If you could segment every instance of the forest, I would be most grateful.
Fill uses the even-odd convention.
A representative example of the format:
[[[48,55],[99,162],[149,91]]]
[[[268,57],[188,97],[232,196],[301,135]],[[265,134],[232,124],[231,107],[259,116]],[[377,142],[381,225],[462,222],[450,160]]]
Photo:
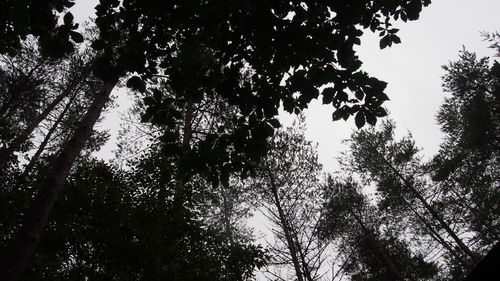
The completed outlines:
[[[500,32],[487,30],[483,35],[495,55],[483,58],[464,48],[443,69],[442,86],[446,96],[435,117],[444,136],[435,155],[427,160],[410,132],[401,138],[396,133],[397,120],[392,119],[385,105],[387,83],[363,71],[362,62],[356,51],[365,32],[377,34],[380,50],[402,42],[393,23],[416,21],[432,0],[268,1],[205,1],[99,0],[92,18],[84,24],[76,24],[72,9],[76,0],[4,0],[0,5],[0,281],[30,280],[145,280],[199,281],[222,280],[317,281],[490,280],[480,274],[492,269],[492,254],[500,255]],[[316,99],[334,110],[330,122],[353,119],[358,129],[346,140],[338,170],[325,170],[318,158],[317,144],[307,138],[304,110]],[[130,95],[134,100],[123,121],[112,160],[101,160],[96,154],[110,138],[109,129],[101,126],[105,114],[120,105],[115,93]],[[292,124],[286,127],[278,117],[280,109],[296,116]],[[255,220],[270,224],[264,239],[255,230]]]

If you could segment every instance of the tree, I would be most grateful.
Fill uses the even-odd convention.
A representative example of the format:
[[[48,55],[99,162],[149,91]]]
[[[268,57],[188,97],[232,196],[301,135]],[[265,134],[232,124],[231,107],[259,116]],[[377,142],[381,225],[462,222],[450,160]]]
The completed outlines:
[[[99,38],[92,41],[92,46],[101,52],[92,68],[103,83],[82,121],[54,164],[51,174],[35,196],[31,210],[27,214],[21,232],[12,244],[11,259],[2,259],[2,275],[8,274],[8,281],[20,275],[28,259],[35,250],[54,203],[63,189],[63,184],[77,156],[87,140],[111,92],[119,80],[137,72],[127,83],[131,87],[142,91],[146,88],[145,83],[157,73],[158,67],[166,69],[173,86],[180,86],[184,78],[193,78],[187,68],[181,69],[174,67],[177,44],[209,49],[215,54],[223,77],[207,84],[231,104],[239,106],[242,116],[240,129],[225,146],[241,148],[251,161],[258,160],[265,151],[265,138],[272,134],[271,123],[282,101],[286,110],[298,112],[319,95],[318,87],[333,82],[335,86],[323,92],[324,103],[332,103],[337,109],[333,119],[346,118],[355,113],[359,124],[365,121],[373,123],[376,117],[384,114],[380,106],[387,97],[383,92],[386,84],[359,70],[361,64],[352,47],[360,43],[362,32],[357,26],[384,31],[382,47],[400,41],[390,23],[391,19],[416,20],[423,6],[430,4],[429,0],[400,1],[388,3],[384,1],[351,3],[312,3],[306,4],[282,1],[270,3],[265,1],[250,4],[237,2],[189,2],[161,4],[145,1],[125,1],[122,6],[117,0],[103,0],[96,8],[96,24],[99,29]],[[60,34],[61,41],[68,42],[69,37],[76,41],[83,39],[73,32],[72,15],[67,13]],[[51,1],[36,7],[45,13],[54,9],[61,10],[70,5],[69,1]],[[180,97],[193,97],[192,103],[198,103],[204,92],[178,91]],[[23,31],[40,36],[42,44],[48,42],[44,38],[52,34],[47,27],[38,33],[33,30]],[[239,75],[247,68],[253,74],[249,83],[240,83]],[[8,46],[23,33],[12,32]],[[355,93],[355,100],[345,93],[346,88]],[[255,26],[248,25],[255,17],[260,19]],[[56,19],[53,13],[49,18],[53,28]],[[240,170],[246,165],[233,165],[233,169]],[[284,78],[288,77],[284,86],[279,85]],[[290,12],[296,13],[292,18],[287,18]],[[203,84],[207,80],[192,80]],[[293,96],[296,92],[300,93],[297,99]],[[31,7],[26,3],[19,7]],[[232,159],[223,157],[223,162]]]
[[[394,140],[394,123],[390,121],[382,124],[381,130],[370,129],[357,132],[352,135],[350,142],[350,153],[345,162],[351,169],[365,175],[366,182],[374,182],[381,197],[381,204],[387,208],[397,212],[402,209],[413,214],[423,225],[424,229],[428,229],[430,235],[453,255],[471,269],[478,260],[476,254],[467,246],[458,232],[461,228],[451,219],[446,220],[443,216],[448,205],[437,208],[436,201],[430,201],[436,196],[425,177],[419,176],[423,174],[423,169],[417,154],[418,150],[410,136],[398,141]],[[445,238],[435,229],[443,231],[457,246],[463,252],[457,253],[450,247],[446,245]],[[466,255],[465,259],[460,257],[464,254]]]
[[[444,91],[450,94],[445,100],[438,113],[437,119],[445,136],[439,152],[429,164],[429,171],[443,194],[442,203],[453,207],[452,212],[461,213],[470,225],[475,234],[474,240],[479,242],[477,249],[483,253],[500,239],[500,234],[498,230],[498,219],[500,212],[498,185],[500,173],[498,169],[499,159],[498,144],[499,129],[496,123],[500,116],[500,106],[498,95],[500,88],[500,64],[495,60],[491,65],[488,58],[479,58],[473,53],[462,49],[458,61],[450,63],[444,67],[446,72],[443,78],[443,85]],[[500,42],[497,37],[496,43]]]
[[[57,60],[44,58],[36,49],[33,39],[24,43],[23,50],[13,57],[5,55],[2,56],[5,67],[4,73],[5,91],[1,105],[1,110],[4,122],[3,135],[11,135],[9,139],[4,139],[4,147],[0,149],[0,168],[5,166],[15,152],[22,151],[22,147],[28,147],[27,143],[36,130],[40,128],[42,123],[58,110],[60,104],[67,100],[74,100],[79,95],[77,102],[81,103],[83,108],[87,106],[88,99],[82,97],[81,92],[86,91],[93,91],[95,80],[88,67],[91,63],[93,53],[87,49]],[[73,117],[79,119],[80,111]]]
[[[276,266],[270,270],[271,279],[289,280],[287,273],[279,272],[282,268],[293,268],[294,274],[293,280],[307,281],[320,280],[324,274],[323,262],[327,259],[325,251],[329,243],[322,243],[318,238],[318,225],[320,209],[316,206],[320,206],[319,179],[321,168],[315,146],[311,142],[306,140],[304,135],[305,127],[305,117],[301,116],[297,122],[291,127],[280,129],[271,140],[269,153],[258,166],[255,177],[250,178],[252,188],[260,193],[264,215],[273,223],[272,231],[275,242],[270,245],[274,259],[272,263]],[[273,272],[275,268],[277,272]]]
[[[157,191],[159,187],[173,195],[174,182],[158,184],[155,178],[150,177],[160,175],[149,169],[157,170],[157,166],[151,165],[146,161],[131,171],[124,171],[95,159],[79,162],[66,182],[68,190],[58,203],[56,210],[32,262],[23,276],[21,280],[75,280],[98,279],[131,280],[250,280],[255,268],[262,266],[265,260],[264,253],[260,247],[251,244],[250,240],[228,240],[223,229],[213,225],[204,224],[201,219],[200,209],[185,211],[183,220],[174,220],[173,200],[164,197]],[[172,241],[180,241],[175,255],[168,252]],[[201,197],[191,204],[199,206],[209,197]],[[29,198],[34,191],[26,190],[22,196]]]
[[[429,280],[437,274],[437,268],[435,264],[427,262],[421,254],[414,254],[408,245],[400,237],[403,233],[391,227],[390,223],[381,211],[377,210],[377,206],[371,202],[366,195],[361,194],[361,187],[351,178],[340,180],[329,177],[324,187],[326,200],[324,214],[321,224],[322,237],[337,241],[339,246],[337,250],[343,255],[344,263],[339,270],[347,272],[352,280]]]

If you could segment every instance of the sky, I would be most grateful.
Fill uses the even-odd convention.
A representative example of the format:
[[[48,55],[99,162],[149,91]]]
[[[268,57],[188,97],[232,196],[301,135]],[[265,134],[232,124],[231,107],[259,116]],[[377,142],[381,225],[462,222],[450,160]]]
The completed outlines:
[[[395,120],[397,127],[397,135],[402,136],[411,131],[418,147],[422,148],[422,155],[426,160],[437,153],[442,136],[435,117],[445,95],[441,87],[441,78],[444,73],[442,66],[458,58],[459,51],[465,46],[467,50],[476,52],[480,56],[491,56],[494,52],[488,48],[489,44],[483,41],[480,32],[500,31],[500,0],[433,0],[431,5],[423,10],[418,21],[404,23],[398,22],[395,26],[401,30],[397,33],[403,43],[381,50],[377,36],[367,30],[364,35],[358,53],[363,64],[362,69],[377,78],[389,82],[386,91],[390,99],[385,105],[389,112],[389,117]],[[336,158],[345,147],[340,140],[347,139],[355,128],[353,119],[331,122],[331,108],[315,101],[306,112],[308,128],[307,133],[308,138],[319,143],[319,157],[327,172],[338,168]]]
[[[381,50],[379,46],[379,38],[367,30],[363,36],[361,45],[357,50],[363,64],[362,69],[371,75],[388,83],[386,92],[391,100],[384,104],[390,113],[389,117],[395,120],[397,125],[397,135],[402,136],[411,132],[418,146],[422,148],[422,156],[426,159],[437,153],[442,135],[435,120],[435,116],[445,95],[441,88],[441,77],[444,73],[442,66],[458,58],[459,51],[464,47],[482,56],[492,55],[493,51],[487,48],[489,43],[483,41],[480,32],[500,31],[500,0],[434,0],[432,4],[423,10],[419,20],[405,23],[396,21],[395,26],[401,30],[397,33],[403,43]],[[326,172],[338,169],[336,158],[345,147],[340,141],[349,137],[355,128],[353,119],[332,122],[331,115],[333,111],[331,107],[322,105],[318,100],[312,102],[306,112],[307,127],[306,137],[310,140],[318,143],[319,158]],[[106,119],[100,127],[110,129],[111,139],[97,155],[107,160],[113,157],[114,141],[118,132],[121,113],[131,104],[123,90],[117,93],[119,107],[106,114]],[[77,22],[82,22],[92,15],[96,0],[79,0],[72,9]],[[290,116],[282,112],[280,118],[284,124],[290,124]]]

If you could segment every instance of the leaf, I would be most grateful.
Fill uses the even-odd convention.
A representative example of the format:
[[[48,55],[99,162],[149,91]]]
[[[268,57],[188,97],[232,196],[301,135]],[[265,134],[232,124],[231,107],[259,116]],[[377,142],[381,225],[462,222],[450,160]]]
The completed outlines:
[[[391,46],[392,42],[390,36],[388,35],[384,36],[380,41],[380,49],[383,49],[387,47],[387,46]]]
[[[407,8],[406,10],[408,18],[408,19],[413,20],[417,20],[422,9],[422,4],[420,0],[414,0],[409,3]]]
[[[105,48],[105,46],[106,46],[104,41],[102,40],[96,40],[91,43],[91,47],[96,50],[101,50]]]
[[[329,87],[323,89],[322,93],[323,97],[323,104],[329,104],[331,103],[333,99],[335,94],[335,90],[333,88]]]
[[[390,100],[388,96],[386,96],[388,95],[384,93],[380,93],[378,96],[378,99],[384,101]]]
[[[356,98],[361,101],[362,99],[363,101],[364,96],[365,96],[363,92],[361,91],[356,91],[355,94]]]
[[[75,3],[76,2],[68,1],[63,5],[68,8],[69,8],[75,5]]]
[[[67,12],[64,17],[63,20],[64,20],[64,24],[67,25],[71,25],[73,23],[74,17],[71,12]]]
[[[405,22],[407,22],[407,16],[405,12],[401,12],[401,19]]]
[[[372,113],[368,111],[365,111],[364,113],[366,120],[367,123],[373,126],[375,126],[377,121],[377,117]]]
[[[397,44],[401,43],[401,39],[396,35],[392,35],[391,38],[393,43]]]
[[[268,122],[272,127],[276,128],[280,128],[281,126],[280,122],[278,121],[280,120],[274,119],[269,119]]]
[[[132,76],[127,82],[127,87],[140,92],[144,92],[146,88],[145,84],[141,78],[137,76]]]
[[[335,111],[332,115],[332,120],[335,121],[339,120],[343,117],[342,116],[339,111],[338,109],[337,111]]]
[[[388,33],[394,34],[398,32],[400,30],[396,28],[392,28],[394,29],[388,30]]]
[[[362,128],[365,124],[365,116],[363,112],[359,110],[355,117],[355,123],[358,129]]]
[[[71,31],[70,34],[72,40],[77,43],[81,43],[85,40],[84,39],[83,35],[77,32],[73,31]]]
[[[377,107],[379,108],[376,108],[373,112],[376,117],[382,117],[387,116],[387,113],[385,109],[381,107]]]

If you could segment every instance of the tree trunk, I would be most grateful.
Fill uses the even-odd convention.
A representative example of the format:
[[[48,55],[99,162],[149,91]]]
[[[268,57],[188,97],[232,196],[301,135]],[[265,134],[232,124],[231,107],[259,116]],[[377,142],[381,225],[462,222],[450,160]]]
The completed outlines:
[[[50,174],[35,196],[32,204],[25,214],[23,223],[19,231],[16,236],[11,242],[6,251],[3,251],[0,263],[0,279],[4,281],[12,281],[16,280],[20,277],[24,270],[28,261],[33,255],[48,221],[49,216],[56,200],[63,189],[65,181],[74,162],[90,136],[94,125],[98,119],[113,89],[117,82],[117,78],[111,82],[105,82],[99,92],[94,99],[86,114],[75,131],[74,135],[68,142],[60,153],[54,163]]]
[[[303,272],[303,273],[305,280],[310,281],[314,281],[312,277],[311,271],[310,269],[304,253],[299,245],[297,243],[297,250],[300,256]]]
[[[408,181],[398,170],[381,155],[377,151],[377,153],[384,162],[393,172],[398,178],[400,178],[403,183],[416,197],[423,205],[427,209],[434,219],[436,219],[443,228],[452,238],[463,251],[470,257],[473,263],[474,267],[479,261],[477,257],[465,244],[435,210],[423,197]]]
[[[292,236],[291,232],[289,228],[288,221],[286,217],[282,208],[278,194],[276,185],[275,185],[273,176],[269,173],[269,177],[271,185],[271,191],[273,195],[275,205],[277,209],[280,222],[287,244],[295,271],[296,275],[298,281],[304,281],[303,275],[301,270],[299,258],[297,254],[296,245]]]
[[[0,151],[0,168],[2,168],[8,161],[13,152],[17,150],[35,129],[65,97],[69,96],[80,82],[82,81],[86,74],[82,74],[74,79],[42,112],[28,124],[24,131],[15,138],[8,147]]]
[[[29,174],[34,166],[38,160],[41,154],[45,149],[46,146],[50,140],[53,134],[56,130],[59,124],[63,119],[64,116],[70,108],[72,103],[76,97],[77,95],[78,94],[74,94],[68,102],[67,104],[59,116],[49,130],[44,138],[42,142],[39,146],[36,152],[33,156],[23,172],[22,177],[24,178],[29,175]]]
[[[178,225],[182,223],[183,218],[185,198],[185,181],[186,181],[181,165],[178,164],[177,166],[175,186],[173,202],[173,208],[172,213],[173,225]],[[181,156],[182,158],[189,146],[191,140],[192,134],[193,106],[192,101],[187,101],[185,107],[184,123],[182,143],[182,152]],[[178,254],[178,244],[180,243],[176,237],[172,240],[172,244],[168,246],[167,251],[170,257],[170,260],[167,265],[169,269],[174,270],[177,266],[176,258]]]
[[[429,231],[431,236],[432,237],[446,249],[452,255],[464,266],[469,268],[470,266],[467,262],[462,259],[462,258],[444,239],[425,218],[420,215],[415,208],[400,195],[399,196],[405,203],[408,207],[417,217],[424,225]]]
[[[183,130],[182,147],[182,155],[184,155],[189,147],[189,144],[191,140],[192,134],[193,109],[193,104],[191,101],[187,101],[185,107],[184,126]],[[174,206],[179,206],[183,204],[185,191],[184,184],[185,179],[182,171],[178,171],[177,176],[174,198]]]

